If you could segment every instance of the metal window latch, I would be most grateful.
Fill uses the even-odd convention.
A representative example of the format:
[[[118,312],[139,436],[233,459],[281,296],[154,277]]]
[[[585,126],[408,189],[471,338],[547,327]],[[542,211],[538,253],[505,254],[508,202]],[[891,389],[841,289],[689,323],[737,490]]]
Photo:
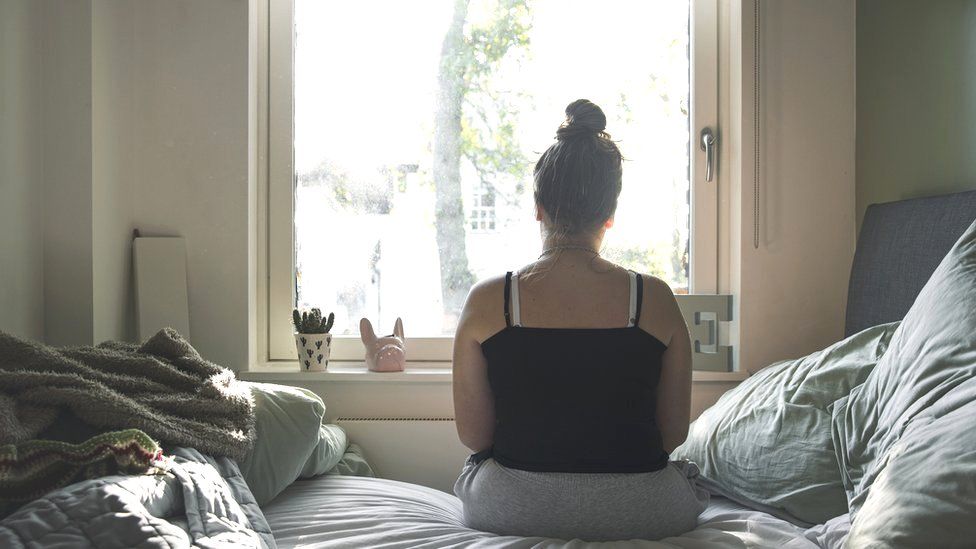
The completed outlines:
[[[699,370],[728,372],[733,371],[732,350],[736,337],[733,333],[736,327],[732,321],[732,295],[675,295],[680,310],[688,326],[691,338],[693,355],[693,368]]]
[[[706,159],[705,174],[705,181],[709,182],[713,181],[715,160],[716,137],[710,127],[706,127],[701,130],[699,143],[700,149],[705,152]]]

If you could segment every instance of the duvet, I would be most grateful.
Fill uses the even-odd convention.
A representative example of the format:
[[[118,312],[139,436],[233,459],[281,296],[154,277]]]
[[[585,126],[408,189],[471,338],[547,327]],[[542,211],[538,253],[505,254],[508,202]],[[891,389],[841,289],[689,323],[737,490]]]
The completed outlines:
[[[275,548],[275,542],[265,518],[240,474],[237,464],[229,458],[214,458],[188,448],[174,448],[166,454],[174,456],[165,475],[108,476],[77,483],[30,502],[0,522],[0,547],[15,549],[32,546],[123,548],[128,547],[238,547]]]

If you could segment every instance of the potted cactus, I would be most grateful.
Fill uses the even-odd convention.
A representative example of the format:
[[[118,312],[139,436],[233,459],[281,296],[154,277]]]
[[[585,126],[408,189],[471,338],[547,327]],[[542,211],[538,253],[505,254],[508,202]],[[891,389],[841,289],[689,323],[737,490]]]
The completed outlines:
[[[316,372],[325,371],[329,360],[332,337],[331,330],[334,320],[334,313],[329,313],[328,318],[323,318],[321,310],[316,307],[308,311],[300,311],[294,308],[292,320],[296,331],[295,335],[296,345],[301,371]]]

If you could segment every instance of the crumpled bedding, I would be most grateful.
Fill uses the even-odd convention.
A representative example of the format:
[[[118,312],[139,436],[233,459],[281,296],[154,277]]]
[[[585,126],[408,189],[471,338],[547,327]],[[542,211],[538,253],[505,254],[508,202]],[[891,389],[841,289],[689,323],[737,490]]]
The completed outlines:
[[[48,494],[27,504],[0,522],[0,547],[16,549],[32,546],[81,548],[85,547],[114,548],[143,547],[247,547],[275,549],[276,545],[269,526],[241,475],[236,462],[226,457],[214,458],[189,448],[173,448],[168,454],[174,455],[167,475],[109,476],[80,482]]]
[[[264,508],[265,515],[274,532],[279,547],[301,547],[305,549],[383,547],[387,549],[445,548],[524,549],[644,548],[649,549],[817,549],[819,544],[838,549],[846,532],[842,527],[843,519],[807,530],[757,510],[749,509],[717,496],[699,518],[699,526],[692,532],[658,541],[635,540],[598,543],[537,537],[501,536],[468,528],[463,525],[461,502],[455,496],[427,487],[384,479],[329,475],[295,482]]]
[[[181,335],[169,328],[164,328],[140,345],[109,341],[94,347],[52,347],[0,332],[0,444],[11,444],[33,439],[52,439],[78,442],[102,432],[136,428],[164,444],[196,448],[210,455],[243,458],[254,444],[255,418],[249,385],[237,379],[234,372],[205,360]],[[73,437],[83,431],[81,440]],[[48,429],[61,430],[53,435]]]

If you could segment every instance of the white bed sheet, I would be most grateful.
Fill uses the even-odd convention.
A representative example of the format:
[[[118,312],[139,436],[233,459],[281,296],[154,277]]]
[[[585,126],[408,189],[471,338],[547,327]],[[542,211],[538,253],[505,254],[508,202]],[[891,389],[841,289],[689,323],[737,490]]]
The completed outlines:
[[[655,542],[638,540],[623,542],[590,543],[579,540],[568,541],[538,537],[499,536],[466,528],[461,521],[461,503],[456,497],[427,487],[383,479],[340,476],[327,476],[296,482],[263,509],[280,548],[302,547],[315,548],[331,547],[366,548],[436,548],[459,547],[490,548],[558,548],[609,547],[710,549],[725,548],[762,548],[805,549],[818,547],[802,528],[759,511],[748,509],[723,498],[716,498],[700,518],[698,528],[684,535]]]

